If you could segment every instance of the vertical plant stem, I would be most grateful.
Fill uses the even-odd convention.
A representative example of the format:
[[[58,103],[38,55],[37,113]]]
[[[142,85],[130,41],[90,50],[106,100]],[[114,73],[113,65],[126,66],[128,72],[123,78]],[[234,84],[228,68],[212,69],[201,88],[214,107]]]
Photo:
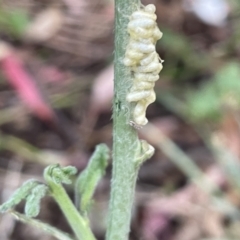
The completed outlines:
[[[115,0],[115,46],[114,69],[114,93],[113,120],[114,124],[113,135],[113,167],[111,187],[111,193],[107,234],[107,240],[127,240],[130,229],[131,214],[138,168],[134,162],[137,156],[137,153],[139,149],[139,142],[136,130],[129,125],[130,115],[133,106],[126,101],[126,94],[132,84],[131,81],[131,70],[123,65],[123,60],[129,37],[127,31],[127,26],[131,13],[137,9],[139,5],[139,0]]]

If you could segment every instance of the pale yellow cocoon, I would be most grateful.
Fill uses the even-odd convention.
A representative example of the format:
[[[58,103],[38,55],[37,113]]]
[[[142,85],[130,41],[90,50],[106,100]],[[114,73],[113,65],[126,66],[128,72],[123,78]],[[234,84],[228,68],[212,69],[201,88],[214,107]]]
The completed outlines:
[[[156,22],[157,17],[155,13],[156,9],[152,3],[135,12],[131,15],[129,24],[128,25],[128,31],[130,38],[126,51],[124,61],[123,60],[124,65],[130,67],[133,73],[133,83],[132,87],[127,95],[126,100],[129,102],[136,102],[132,115],[131,125],[135,126],[138,128],[148,123],[146,116],[146,110],[149,104],[155,101],[156,97],[154,90],[155,81],[159,80],[159,73],[162,69],[162,61],[156,51],[156,42],[162,37],[162,33],[159,29]]]

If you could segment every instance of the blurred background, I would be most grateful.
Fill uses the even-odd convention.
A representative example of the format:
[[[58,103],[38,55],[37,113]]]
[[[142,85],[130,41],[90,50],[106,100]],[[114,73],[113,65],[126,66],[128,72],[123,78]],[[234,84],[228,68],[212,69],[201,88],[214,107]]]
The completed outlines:
[[[130,240],[231,240],[240,239],[240,108],[240,2],[236,0],[157,0],[142,2],[156,4],[159,25],[164,37],[158,42],[157,50],[164,61],[164,67],[155,88],[157,96],[157,101],[149,106],[147,114],[150,123],[140,131],[140,137],[146,140],[156,148],[156,152],[152,159],[146,162],[140,170],[133,213]],[[113,93],[113,66],[114,0],[0,0],[0,7],[0,203],[6,201],[23,182],[31,178],[41,180],[44,167],[53,163],[76,166],[80,173],[84,168],[97,143],[107,143],[111,148],[112,136],[111,105]],[[108,167],[106,176],[100,183],[95,194],[95,201],[91,211],[92,227],[99,240],[104,239],[111,172],[111,166]],[[9,214],[0,215],[0,240],[50,240],[54,239],[31,227],[17,222]],[[39,219],[68,232],[72,233],[58,207],[50,198],[44,198]],[[16,210],[22,212],[24,204],[20,204]],[[68,187],[69,195],[73,196],[73,189]]]

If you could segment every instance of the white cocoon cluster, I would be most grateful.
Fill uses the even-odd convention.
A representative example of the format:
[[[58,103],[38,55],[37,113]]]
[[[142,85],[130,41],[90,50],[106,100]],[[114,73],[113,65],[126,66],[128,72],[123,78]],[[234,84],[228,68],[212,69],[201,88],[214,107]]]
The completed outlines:
[[[154,90],[155,81],[159,80],[159,73],[162,68],[162,62],[157,53],[155,48],[156,42],[163,36],[157,25],[156,21],[157,17],[155,13],[156,9],[153,4],[150,4],[137,11],[133,12],[130,18],[130,21],[128,25],[128,32],[130,36],[130,40],[126,50],[124,61],[124,65],[130,67],[133,73],[133,83],[132,87],[127,95],[127,102],[137,102],[132,115],[133,121],[131,122],[134,126],[139,127],[146,125],[148,121],[146,117],[146,110],[149,104],[155,101],[156,98]]]

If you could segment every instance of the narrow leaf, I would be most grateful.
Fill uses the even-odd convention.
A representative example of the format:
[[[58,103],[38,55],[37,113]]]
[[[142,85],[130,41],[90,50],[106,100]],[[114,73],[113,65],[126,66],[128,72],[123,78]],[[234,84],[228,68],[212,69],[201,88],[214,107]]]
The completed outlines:
[[[25,207],[25,214],[29,217],[35,217],[39,214],[40,210],[40,202],[43,197],[47,194],[48,188],[47,186],[43,184],[39,184],[39,185],[35,187],[27,197]]]
[[[20,188],[16,190],[9,200],[4,203],[0,206],[0,212],[5,212],[14,207],[24,199],[27,197],[27,196],[32,190],[34,188],[40,183],[35,180],[30,180],[26,182],[20,187]]]
[[[91,158],[86,168],[79,176],[76,182],[75,191],[75,202],[77,207],[84,213],[86,213],[90,206],[94,192],[99,181],[105,173],[105,170],[108,164],[109,156],[109,150],[106,144],[99,144],[96,148],[96,149]]]

